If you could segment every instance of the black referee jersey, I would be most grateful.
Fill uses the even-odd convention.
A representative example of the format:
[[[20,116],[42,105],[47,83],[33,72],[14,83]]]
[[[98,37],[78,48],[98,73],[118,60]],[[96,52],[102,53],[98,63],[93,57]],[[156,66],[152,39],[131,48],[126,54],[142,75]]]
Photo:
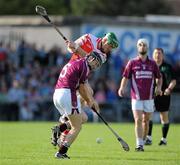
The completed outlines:
[[[166,96],[164,94],[165,89],[168,88],[169,84],[170,84],[171,80],[176,79],[174,73],[174,72],[170,64],[168,64],[165,62],[163,62],[159,67],[160,71],[162,75],[162,89],[163,95],[161,96],[155,96],[154,103],[155,101],[155,107],[156,111],[162,112],[167,111],[169,110],[170,104],[170,95]]]

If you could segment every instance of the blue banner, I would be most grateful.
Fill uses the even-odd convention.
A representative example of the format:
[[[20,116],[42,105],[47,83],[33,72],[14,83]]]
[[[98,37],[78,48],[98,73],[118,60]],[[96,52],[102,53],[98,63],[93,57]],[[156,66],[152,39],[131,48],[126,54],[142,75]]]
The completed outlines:
[[[117,35],[120,45],[118,49],[113,53],[119,53],[119,55],[123,58],[131,58],[136,56],[137,54],[136,44],[138,39],[140,38],[144,38],[148,39],[150,45],[149,52],[149,56],[152,57],[152,53],[154,49],[158,47],[163,48],[166,55],[167,60],[171,63],[173,63],[177,61],[177,60],[180,61],[180,31],[179,29],[175,29],[159,28],[148,27],[128,26],[101,26],[93,24],[84,24],[81,29],[81,34],[89,33],[93,34],[98,37],[102,37],[104,35],[108,32],[113,32]]]

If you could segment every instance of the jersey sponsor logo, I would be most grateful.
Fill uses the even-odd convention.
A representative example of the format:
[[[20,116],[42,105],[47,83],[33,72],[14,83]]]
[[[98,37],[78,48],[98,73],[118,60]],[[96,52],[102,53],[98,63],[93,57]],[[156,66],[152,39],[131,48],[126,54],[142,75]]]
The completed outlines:
[[[138,71],[134,74],[136,75],[136,79],[145,78],[152,79],[152,72],[150,71]]]

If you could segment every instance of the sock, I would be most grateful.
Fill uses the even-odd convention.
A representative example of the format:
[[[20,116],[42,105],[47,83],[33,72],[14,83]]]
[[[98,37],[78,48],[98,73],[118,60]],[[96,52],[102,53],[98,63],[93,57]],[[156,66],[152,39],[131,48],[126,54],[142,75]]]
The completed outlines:
[[[65,130],[65,131],[61,133],[60,139],[58,139],[58,144],[60,144],[66,141],[65,140],[65,139],[68,134],[70,130],[66,129],[68,130]]]
[[[149,127],[148,136],[152,136],[153,121],[151,119],[149,122]]]
[[[168,133],[169,127],[169,123],[165,123],[167,124],[163,124],[162,127],[162,134],[163,138],[166,138]]]
[[[69,147],[70,147],[68,143],[66,142],[65,142],[62,144],[61,145],[59,149],[59,153],[63,154],[67,153]]]
[[[67,128],[67,124],[66,123],[62,123],[59,127],[60,128],[60,132],[64,132]]]
[[[69,148],[63,145],[62,144],[59,150],[59,153],[63,154],[67,153],[68,149]]]
[[[137,147],[141,145],[142,147],[144,144],[143,138],[137,138],[136,141],[136,145]]]

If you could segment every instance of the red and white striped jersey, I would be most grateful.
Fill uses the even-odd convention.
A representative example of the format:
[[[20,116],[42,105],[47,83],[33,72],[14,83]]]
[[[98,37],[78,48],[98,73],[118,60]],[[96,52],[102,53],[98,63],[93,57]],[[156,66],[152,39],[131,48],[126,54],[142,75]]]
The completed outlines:
[[[95,36],[91,34],[86,34],[82,36],[75,41],[75,43],[79,45],[85,52],[90,53],[93,51],[95,51],[101,55],[103,63],[106,61],[106,54],[100,51],[102,50],[100,50],[101,44],[100,46],[102,38],[98,38]],[[71,59],[72,60],[79,59],[82,57],[79,54],[73,53]]]

